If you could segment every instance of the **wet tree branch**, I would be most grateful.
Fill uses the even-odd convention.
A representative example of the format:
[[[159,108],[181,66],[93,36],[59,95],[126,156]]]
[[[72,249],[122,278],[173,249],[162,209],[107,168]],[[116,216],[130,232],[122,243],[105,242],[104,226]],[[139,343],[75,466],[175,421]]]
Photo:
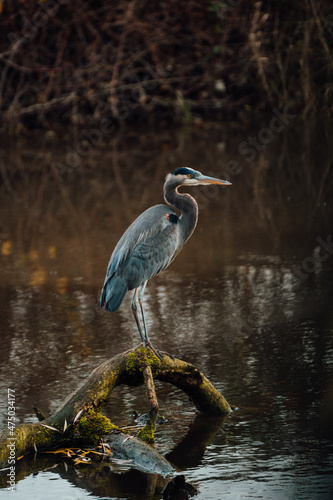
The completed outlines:
[[[122,384],[136,386],[146,384],[149,407],[149,422],[141,432],[140,438],[150,443],[154,441],[155,424],[158,412],[158,406],[153,379],[157,379],[168,382],[182,389],[190,398],[199,411],[209,414],[226,415],[231,411],[229,404],[200,371],[193,365],[177,359],[173,359],[166,354],[162,362],[149,350],[140,347],[134,350],[127,351],[106,361],[93,370],[85,382],[67,397],[53,415],[37,423],[23,424],[17,427],[12,436],[8,431],[3,431],[0,436],[0,465],[3,466],[7,463],[10,451],[8,444],[15,443],[16,457],[31,452],[50,449],[65,443],[72,443],[80,439],[81,443],[86,437],[80,426],[81,419],[90,414],[90,417],[99,414],[100,409],[104,406],[114,388]],[[116,427],[104,416],[105,424],[97,432],[99,438],[113,431]],[[92,425],[94,418],[90,418]]]

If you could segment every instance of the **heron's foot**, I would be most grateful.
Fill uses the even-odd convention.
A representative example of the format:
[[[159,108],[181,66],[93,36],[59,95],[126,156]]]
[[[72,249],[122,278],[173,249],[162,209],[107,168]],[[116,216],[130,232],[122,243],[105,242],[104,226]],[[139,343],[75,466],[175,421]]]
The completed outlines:
[[[159,351],[162,355],[166,355],[172,359],[174,360],[175,358],[175,356],[171,354],[167,353],[169,352],[163,351]]]
[[[146,341],[146,346],[149,347],[160,360],[163,361],[163,354],[159,351],[155,349],[152,345],[150,341]]]

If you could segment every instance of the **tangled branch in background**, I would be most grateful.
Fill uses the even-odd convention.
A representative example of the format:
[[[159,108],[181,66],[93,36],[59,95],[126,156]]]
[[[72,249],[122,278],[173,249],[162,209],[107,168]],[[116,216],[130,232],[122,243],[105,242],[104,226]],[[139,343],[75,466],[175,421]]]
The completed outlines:
[[[332,22],[333,6],[329,0],[310,0],[288,3],[242,1],[196,0],[141,2],[130,0],[115,2],[72,0],[14,0],[1,4],[0,73],[0,108],[4,127],[14,131],[20,123],[28,127],[52,127],[54,122],[93,125],[104,117],[118,121],[128,117],[135,119],[161,117],[174,120],[189,120],[196,116],[215,119],[230,113],[260,111],[285,106],[305,116],[312,112],[328,114],[332,111],[333,93],[333,59]]]

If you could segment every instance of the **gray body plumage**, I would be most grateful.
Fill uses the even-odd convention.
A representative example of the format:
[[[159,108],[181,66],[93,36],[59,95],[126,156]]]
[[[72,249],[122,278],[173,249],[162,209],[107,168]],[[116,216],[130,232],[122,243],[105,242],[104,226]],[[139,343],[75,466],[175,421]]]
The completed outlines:
[[[172,208],[162,204],[151,207],[141,214],[129,227],[120,239],[111,256],[109,263],[101,297],[101,307],[105,306],[108,311],[114,312],[118,310],[127,292],[141,286],[144,282],[153,277],[168,266],[175,256],[179,245],[180,233],[178,227],[178,217]],[[172,213],[171,221],[167,216]]]

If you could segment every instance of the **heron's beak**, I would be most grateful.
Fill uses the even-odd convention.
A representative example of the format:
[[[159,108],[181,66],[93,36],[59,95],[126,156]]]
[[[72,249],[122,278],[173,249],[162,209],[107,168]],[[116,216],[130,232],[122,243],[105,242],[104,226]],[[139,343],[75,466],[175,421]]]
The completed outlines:
[[[228,181],[220,179],[202,175],[196,178],[196,179],[200,185],[205,185],[214,184],[227,186],[233,184]]]

